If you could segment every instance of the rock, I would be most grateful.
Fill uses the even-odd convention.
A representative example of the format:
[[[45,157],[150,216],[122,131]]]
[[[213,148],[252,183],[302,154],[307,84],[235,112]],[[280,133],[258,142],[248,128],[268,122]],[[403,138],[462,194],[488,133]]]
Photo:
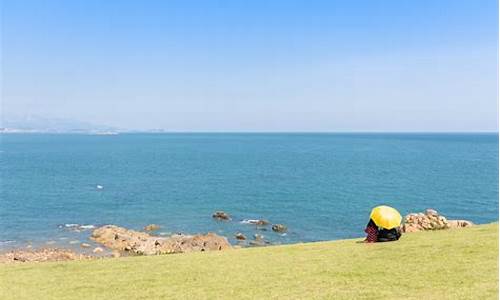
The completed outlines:
[[[155,224],[150,224],[144,227],[145,232],[146,231],[155,231],[160,229],[161,227],[159,225]]]
[[[270,222],[266,220],[262,219],[261,220],[257,220],[254,224],[257,226],[266,226],[270,224]]]
[[[97,247],[93,249],[93,253],[100,253],[104,251],[104,249],[100,247]]]
[[[264,240],[264,236],[260,234],[254,234],[254,238],[257,242],[258,241]]]
[[[412,224],[413,225],[404,225],[402,231],[408,233],[412,232],[416,232],[419,231],[419,228],[416,226]]]
[[[197,251],[197,250],[201,251],[212,250],[223,250],[231,248],[231,246],[225,237],[219,236],[213,233],[209,233],[205,235],[195,235],[191,237],[189,236],[185,237],[182,241],[186,247],[183,247],[181,252]]]
[[[98,228],[93,231],[91,238],[95,241],[111,249],[114,249],[122,251],[126,251],[130,249],[136,245],[145,242],[151,236],[146,233],[135,231],[113,225],[107,225]]]
[[[437,216],[439,215],[437,211],[433,209],[429,209],[431,208],[425,210],[425,215],[430,216]]]
[[[236,233],[235,236],[236,239],[239,240],[246,240],[246,236],[242,233]]]
[[[281,224],[275,224],[273,225],[272,226],[272,230],[276,232],[282,233],[287,231],[287,227],[285,225]]]
[[[91,245],[87,243],[82,243],[81,242],[80,247],[84,248],[88,248],[92,246]]]
[[[270,244],[270,242],[264,239],[264,236],[260,234],[254,234],[254,240],[249,242],[249,245],[252,246],[264,246]]]
[[[471,221],[463,220],[449,220],[448,223],[448,227],[451,228],[458,228],[469,227],[474,225]]]
[[[84,255],[78,254],[72,250],[55,248],[42,248],[44,249],[30,250],[23,250],[19,249],[4,253],[0,255],[0,263],[19,262],[34,262],[57,261],[61,261],[83,259],[88,259],[89,257]]]
[[[444,216],[440,215],[436,210],[432,209],[428,209],[423,213],[412,213],[405,216],[404,221],[401,227],[402,231],[406,233],[419,231],[436,230],[441,230],[451,228],[458,228],[471,226],[472,222],[464,220],[447,220]]]
[[[113,250],[130,252],[131,254],[144,255],[149,255],[173,253],[180,253],[196,251],[202,251],[223,250],[231,248],[231,246],[225,237],[219,236],[213,233],[209,233],[205,235],[186,235],[180,234],[167,237],[155,237],[143,232],[139,232],[120,227],[113,225],[106,225],[95,230],[92,234],[92,239],[97,242]]]
[[[231,220],[230,215],[226,213],[223,211],[216,211],[212,216],[214,219],[227,221]]]
[[[121,253],[120,252],[115,250],[116,251],[112,251],[112,257],[117,258],[121,256]]]

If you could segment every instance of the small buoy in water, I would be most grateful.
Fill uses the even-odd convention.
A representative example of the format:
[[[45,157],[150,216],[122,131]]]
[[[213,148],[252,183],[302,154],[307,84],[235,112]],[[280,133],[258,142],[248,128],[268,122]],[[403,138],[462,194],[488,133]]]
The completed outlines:
[[[103,189],[103,186],[101,185],[97,185],[96,188],[99,189]]]

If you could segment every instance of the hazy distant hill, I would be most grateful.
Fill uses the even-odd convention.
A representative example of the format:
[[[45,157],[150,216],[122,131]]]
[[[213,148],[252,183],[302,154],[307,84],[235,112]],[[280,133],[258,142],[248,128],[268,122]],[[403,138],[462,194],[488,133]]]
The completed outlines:
[[[120,129],[111,126],[99,125],[81,121],[57,118],[47,118],[39,116],[25,116],[23,117],[3,117],[0,123],[0,127],[5,131],[18,132],[55,132],[59,133],[68,132],[81,133],[104,132],[116,132]]]

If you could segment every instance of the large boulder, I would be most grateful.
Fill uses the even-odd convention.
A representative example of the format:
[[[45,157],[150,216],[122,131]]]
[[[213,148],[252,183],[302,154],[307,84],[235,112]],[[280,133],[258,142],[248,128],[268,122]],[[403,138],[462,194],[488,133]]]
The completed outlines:
[[[423,213],[413,213],[409,214],[405,217],[401,226],[401,230],[406,233],[421,231],[438,230],[453,228],[467,227],[473,225],[473,223],[469,221],[461,220],[448,220],[443,216],[439,214],[436,210],[432,209],[428,209]]]
[[[124,251],[134,254],[141,255],[149,255],[173,253],[182,253],[196,251],[202,251],[223,250],[231,248],[231,246],[225,237],[221,237],[213,233],[209,233],[205,235],[184,235],[180,234],[169,237],[155,237],[143,232],[131,230],[113,225],[106,225],[95,230],[92,234],[92,239],[97,242],[113,250]]]
[[[95,229],[92,233],[91,238],[95,241],[103,245],[108,248],[116,250],[125,251],[129,251],[136,248],[141,245],[147,242],[151,237],[149,234],[142,232],[131,230],[113,225],[106,225]]]

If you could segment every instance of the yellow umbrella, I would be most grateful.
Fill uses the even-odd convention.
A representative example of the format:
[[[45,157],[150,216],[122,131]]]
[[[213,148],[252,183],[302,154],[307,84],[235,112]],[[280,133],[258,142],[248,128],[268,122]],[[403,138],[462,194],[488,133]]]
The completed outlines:
[[[382,205],[383,206],[378,206],[372,209],[370,216],[370,218],[374,221],[377,226],[387,229],[391,229],[396,227],[401,224],[402,218],[400,214],[397,210],[393,208],[388,206]]]

